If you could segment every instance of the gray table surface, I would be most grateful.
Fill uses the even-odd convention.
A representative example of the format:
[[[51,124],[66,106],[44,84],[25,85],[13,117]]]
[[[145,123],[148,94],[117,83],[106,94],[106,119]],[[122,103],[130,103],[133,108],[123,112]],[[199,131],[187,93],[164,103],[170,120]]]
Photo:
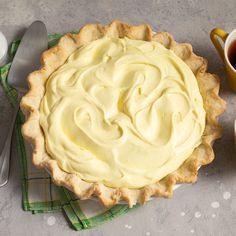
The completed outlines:
[[[33,21],[39,19],[45,22],[49,32],[66,32],[78,28],[87,23],[92,22],[108,23],[114,19],[119,19],[134,24],[148,22],[158,31],[170,31],[178,42],[191,42],[196,53],[203,56],[209,60],[209,71],[216,73],[221,76],[222,80],[221,94],[228,103],[228,109],[220,119],[224,129],[224,135],[222,139],[216,142],[214,147],[216,155],[214,162],[210,165],[200,169],[198,183],[191,185],[185,185],[174,192],[173,198],[169,200],[161,199],[156,199],[126,215],[93,229],[79,232],[72,230],[61,213],[53,214],[39,214],[33,215],[29,212],[24,212],[21,207],[21,182],[19,162],[14,140],[12,153],[10,181],[6,187],[0,189],[0,235],[59,235],[97,235],[141,235],[236,235],[236,157],[233,145],[233,127],[236,110],[236,95],[229,90],[225,82],[225,76],[223,64],[211,43],[209,37],[209,33],[212,28],[219,26],[229,31],[233,30],[236,26],[236,18],[235,14],[236,4],[235,0],[199,1],[190,0],[186,1],[146,1],[142,0],[130,1],[109,0],[97,1],[86,0],[82,1],[62,0],[53,1],[7,0],[0,0],[0,29],[6,36],[9,42],[13,39],[21,36],[27,26]],[[7,131],[8,123],[12,111],[1,89],[0,90],[0,146]]]

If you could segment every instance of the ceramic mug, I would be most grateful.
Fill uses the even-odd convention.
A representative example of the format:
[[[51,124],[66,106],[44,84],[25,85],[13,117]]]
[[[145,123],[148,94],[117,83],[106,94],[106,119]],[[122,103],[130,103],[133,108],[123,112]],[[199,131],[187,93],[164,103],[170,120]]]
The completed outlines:
[[[210,36],[211,40],[224,62],[227,76],[228,83],[231,89],[235,92],[236,92],[236,70],[231,64],[229,60],[228,55],[229,46],[230,46],[232,42],[236,40],[236,29],[234,30],[230,33],[225,32],[224,30],[219,28],[216,28],[211,31]],[[219,38],[223,41],[224,44],[223,47],[219,40]]]

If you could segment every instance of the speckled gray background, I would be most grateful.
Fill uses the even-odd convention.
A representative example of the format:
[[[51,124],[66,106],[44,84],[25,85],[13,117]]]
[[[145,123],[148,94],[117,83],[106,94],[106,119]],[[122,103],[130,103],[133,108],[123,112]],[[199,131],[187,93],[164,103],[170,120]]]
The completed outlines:
[[[147,1],[141,0],[125,1],[113,0],[93,1],[89,0],[79,1],[65,1],[59,0],[55,1],[5,0],[0,0],[0,30],[6,35],[9,42],[16,37],[21,36],[25,28],[33,21],[37,19],[43,20],[46,24],[49,32],[66,32],[78,28],[86,23],[93,22],[107,23],[114,19],[118,19],[132,23],[150,23],[156,31],[170,31],[179,42],[190,42],[193,46],[195,52],[209,60],[209,71],[216,73],[221,76],[223,85],[221,91],[222,96],[228,101],[228,111],[222,116],[221,121],[225,131],[222,139],[214,144],[216,156],[214,163],[208,166],[201,168],[197,184],[191,185],[186,185],[175,191],[173,198],[169,200],[156,199],[126,215],[91,230],[77,232],[73,231],[61,214],[40,214],[34,215],[21,209],[21,185],[19,169],[19,162],[15,146],[12,153],[12,166],[9,184],[0,190],[0,235],[27,235],[33,236],[38,235],[82,235],[87,236],[112,235],[116,236],[121,235],[149,236],[154,235],[236,235],[236,156],[233,146],[233,126],[236,110],[236,95],[230,91],[226,85],[223,64],[212,45],[209,38],[209,33],[212,28],[218,26],[230,31],[236,27],[236,0],[221,1],[206,0],[196,1],[192,0],[186,1]],[[3,135],[7,130],[11,109],[1,89],[0,90],[0,146]]]

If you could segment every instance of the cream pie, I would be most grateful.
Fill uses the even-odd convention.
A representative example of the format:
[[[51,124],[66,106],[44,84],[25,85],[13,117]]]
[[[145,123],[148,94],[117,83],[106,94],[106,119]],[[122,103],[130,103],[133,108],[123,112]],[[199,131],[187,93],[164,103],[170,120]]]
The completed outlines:
[[[225,109],[225,102],[218,96],[219,86],[219,80],[217,76],[206,72],[207,68],[207,60],[193,54],[191,44],[177,44],[169,33],[161,32],[156,33],[147,25],[132,26],[115,20],[109,25],[105,26],[94,24],[84,26],[78,34],[68,34],[62,37],[56,46],[43,53],[41,69],[30,74],[28,78],[30,90],[22,99],[21,108],[26,117],[26,121],[22,128],[22,135],[33,144],[33,161],[36,166],[47,169],[50,173],[55,183],[67,187],[82,199],[87,199],[94,195],[98,197],[105,206],[111,206],[125,200],[131,207],[138,202],[143,204],[152,196],[170,197],[175,183],[190,183],[196,181],[198,167],[210,163],[214,157],[212,146],[213,141],[221,136],[222,130],[217,122],[217,118]]]

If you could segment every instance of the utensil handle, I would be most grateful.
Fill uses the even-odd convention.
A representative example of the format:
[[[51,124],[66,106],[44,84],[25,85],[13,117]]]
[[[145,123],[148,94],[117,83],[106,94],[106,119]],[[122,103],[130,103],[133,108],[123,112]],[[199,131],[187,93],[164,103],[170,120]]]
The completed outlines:
[[[19,104],[17,104],[14,108],[14,112],[12,118],[12,119],[8,133],[2,150],[0,153],[0,187],[3,187],[8,181],[9,176],[10,160],[11,148],[11,144],[12,136],[14,128],[16,117],[18,113],[19,109]]]
[[[213,44],[217,50],[222,59],[224,60],[224,50],[222,46],[219,41],[219,39],[220,37],[222,41],[225,42],[228,35],[229,34],[222,29],[220,28],[216,28],[212,30],[210,34],[210,37]]]

